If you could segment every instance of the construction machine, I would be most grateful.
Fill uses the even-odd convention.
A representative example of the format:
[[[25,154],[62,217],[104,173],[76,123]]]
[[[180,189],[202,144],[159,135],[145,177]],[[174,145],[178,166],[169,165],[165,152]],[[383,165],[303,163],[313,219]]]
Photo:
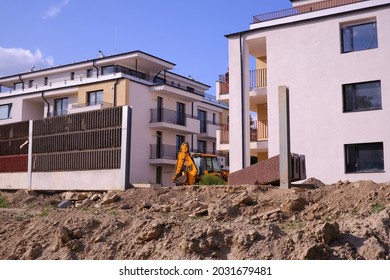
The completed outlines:
[[[221,177],[226,183],[228,179],[228,171],[222,169],[219,163],[217,156],[212,154],[195,153],[191,153],[187,142],[183,142],[180,147],[177,157],[177,161],[175,167],[173,175],[172,180],[177,185],[193,185],[198,183],[202,175],[210,174],[216,176]]]

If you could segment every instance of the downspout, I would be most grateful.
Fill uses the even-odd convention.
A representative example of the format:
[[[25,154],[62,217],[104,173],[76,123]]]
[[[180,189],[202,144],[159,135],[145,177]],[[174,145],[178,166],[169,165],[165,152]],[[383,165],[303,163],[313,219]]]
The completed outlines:
[[[96,60],[91,61],[93,62],[93,67],[96,68],[97,72],[97,78],[99,78],[99,70],[95,63],[96,63]]]
[[[246,125],[245,127],[246,120],[245,116],[246,112],[244,112],[245,105],[244,107],[244,105],[245,91],[243,79],[244,79],[243,66],[243,62],[242,43],[242,33],[240,32],[240,64],[241,84],[241,101],[242,127],[242,168],[245,168],[245,164],[246,156],[245,152],[246,136]]]
[[[20,73],[18,77],[22,84],[22,91],[24,91],[24,82],[21,78],[22,74],[21,75]]]
[[[115,83],[114,84],[114,99],[113,103],[114,102],[113,106],[116,107],[117,105],[117,84],[119,79],[116,79]]]
[[[45,102],[46,102],[47,106],[48,110],[47,108],[47,113],[46,117],[50,117],[50,104],[44,96],[44,91],[42,91],[41,94],[42,97]]]

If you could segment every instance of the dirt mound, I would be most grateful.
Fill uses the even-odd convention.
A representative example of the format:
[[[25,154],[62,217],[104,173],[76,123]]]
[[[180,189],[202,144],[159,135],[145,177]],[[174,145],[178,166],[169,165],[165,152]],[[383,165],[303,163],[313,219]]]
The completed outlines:
[[[20,191],[0,191],[0,259],[277,259],[390,259],[390,184],[375,184],[370,181],[340,182],[326,187],[314,178],[305,184],[315,184],[314,188],[293,188],[287,191],[268,186],[196,186],[165,188],[133,189],[123,192],[95,193],[68,192],[64,193],[43,193]]]

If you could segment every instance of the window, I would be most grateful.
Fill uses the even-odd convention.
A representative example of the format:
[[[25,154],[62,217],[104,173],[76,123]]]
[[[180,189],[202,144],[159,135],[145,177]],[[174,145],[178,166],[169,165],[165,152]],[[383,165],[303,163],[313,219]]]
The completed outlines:
[[[381,95],[381,81],[372,81],[374,82],[369,82],[350,84],[343,85],[343,108],[344,112],[350,112],[380,109],[382,108]]]
[[[216,125],[217,124],[216,121],[216,115],[217,114],[213,113],[213,124]]]
[[[87,78],[90,77],[94,76],[93,75],[93,69],[87,69]]]
[[[185,141],[185,137],[181,135],[176,135],[176,155],[177,155],[180,149],[182,143]]]
[[[197,143],[198,145],[198,151],[201,153],[206,153],[206,141],[200,140],[199,139]]]
[[[47,86],[48,84],[48,77],[45,77],[44,80],[44,85]]]
[[[157,131],[156,137],[157,135],[156,142],[156,158],[162,158],[163,147],[162,145],[163,139],[163,135],[161,131]]]
[[[75,74],[76,73],[72,72],[70,74],[70,80],[74,80],[75,76]]]
[[[377,27],[376,21],[370,22],[361,24],[345,26],[341,27],[342,47],[342,52],[344,53],[364,50],[378,48]]]
[[[88,106],[91,106],[99,104],[103,104],[103,90],[97,90],[99,91],[88,92]]]
[[[33,84],[34,80],[30,80],[28,84],[28,87],[31,88],[33,87]]]
[[[200,133],[206,133],[207,129],[207,118],[206,120],[207,115],[206,111],[202,110],[198,110],[198,118],[200,121]]]
[[[14,90],[23,90],[24,88],[24,83],[22,82],[18,82],[20,83],[14,83]]]
[[[383,145],[382,141],[377,143],[351,144],[345,145],[345,165],[346,173],[372,172],[384,172],[384,160]]]
[[[158,184],[162,184],[162,166],[156,166],[156,183]]]
[[[5,105],[0,105],[0,119],[6,119],[11,118],[11,114],[12,104],[3,104]]]
[[[106,75],[115,73],[115,66],[111,65],[110,66],[106,66],[102,67],[101,71],[102,75]]]
[[[163,121],[163,98],[159,96],[157,98],[157,122],[159,122]]]
[[[185,125],[185,104],[183,103],[177,102],[177,106],[176,121],[177,121],[176,124],[181,125]]]
[[[63,98],[55,99],[54,102],[54,115],[56,116],[65,115],[67,114],[68,106],[68,98],[66,97],[67,98]]]

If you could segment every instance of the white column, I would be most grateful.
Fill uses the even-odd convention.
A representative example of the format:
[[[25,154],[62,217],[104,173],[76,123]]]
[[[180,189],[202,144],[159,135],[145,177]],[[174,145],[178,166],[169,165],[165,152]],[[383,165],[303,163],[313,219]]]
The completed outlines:
[[[246,167],[250,165],[250,133],[249,128],[250,124],[249,95],[249,51],[244,37],[241,37],[239,33],[236,37],[229,37],[229,97],[229,142],[230,164],[230,171],[233,172]]]

